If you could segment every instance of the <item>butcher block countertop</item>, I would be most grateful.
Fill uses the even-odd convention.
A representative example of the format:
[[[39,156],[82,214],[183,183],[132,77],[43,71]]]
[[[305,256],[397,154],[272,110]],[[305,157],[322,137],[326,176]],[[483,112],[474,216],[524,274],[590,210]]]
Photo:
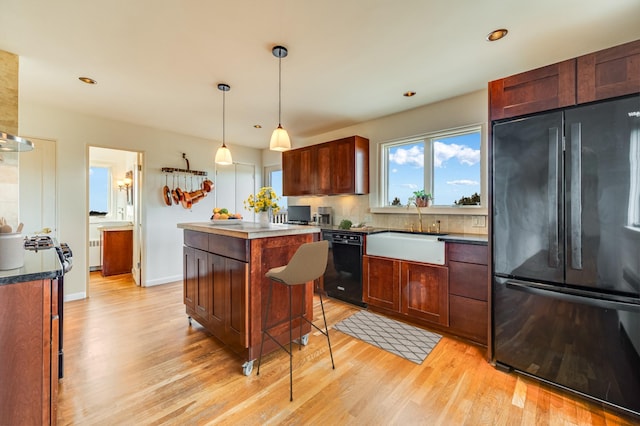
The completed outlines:
[[[178,223],[177,227],[187,230],[247,239],[254,239],[293,235],[319,233],[321,228],[311,226],[279,224],[263,224],[239,220],[235,220],[231,222],[222,224],[210,222]]]

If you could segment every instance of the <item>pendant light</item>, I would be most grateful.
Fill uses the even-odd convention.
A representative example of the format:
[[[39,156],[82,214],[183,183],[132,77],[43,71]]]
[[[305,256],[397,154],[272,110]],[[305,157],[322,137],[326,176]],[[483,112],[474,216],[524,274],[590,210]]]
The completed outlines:
[[[215,157],[215,163],[222,165],[232,165],[232,157],[230,151],[227,147],[225,143],[225,96],[226,92],[230,90],[230,86],[226,84],[218,84],[218,89],[223,92],[223,109],[222,132],[222,146],[218,148]]]
[[[291,144],[289,136],[286,130],[282,128],[281,121],[281,59],[287,56],[288,52],[286,48],[280,45],[273,47],[272,51],[273,55],[279,59],[279,95],[278,118],[278,126],[274,131],[271,137],[270,144],[270,150],[279,151],[286,151],[291,149]]]

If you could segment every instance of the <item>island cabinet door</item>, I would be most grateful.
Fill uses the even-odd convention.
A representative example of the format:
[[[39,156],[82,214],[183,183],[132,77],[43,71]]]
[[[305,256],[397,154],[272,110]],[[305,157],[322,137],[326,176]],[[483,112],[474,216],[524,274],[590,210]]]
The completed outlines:
[[[248,276],[249,272],[248,263],[232,259],[226,259],[226,269],[228,276],[228,285],[226,288],[226,296],[225,300],[226,308],[225,334],[229,342],[234,345],[245,348],[249,347],[248,329]]]
[[[195,264],[195,253],[196,249],[185,246],[183,249],[183,300],[188,310],[194,310],[195,306],[197,282],[197,272]]]
[[[228,285],[226,266],[226,258],[213,254],[209,254],[209,273],[211,278],[210,287],[210,314],[209,318],[210,328],[213,334],[220,339],[224,339],[225,321],[227,316],[226,309],[226,289]]]
[[[401,271],[402,313],[406,314],[411,317],[418,318],[445,326],[449,326],[448,273],[448,268],[433,265],[409,262],[402,262]]]
[[[400,262],[396,260],[390,259],[367,256],[363,256],[363,273],[364,287],[363,296],[364,302],[372,306],[383,308],[396,312],[400,312]]]

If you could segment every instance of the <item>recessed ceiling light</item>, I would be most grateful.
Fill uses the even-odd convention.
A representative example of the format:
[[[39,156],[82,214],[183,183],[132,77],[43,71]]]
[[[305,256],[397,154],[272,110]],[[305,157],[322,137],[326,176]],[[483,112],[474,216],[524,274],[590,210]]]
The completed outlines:
[[[87,84],[93,85],[97,84],[97,81],[91,78],[87,77],[79,77],[79,80]]]
[[[498,29],[493,31],[487,35],[486,40],[491,42],[499,40],[503,38],[507,35],[508,31],[507,29]]]
[[[404,93],[403,96],[408,97],[412,97],[416,95],[416,92],[412,91],[408,91]]]
[[[263,127],[259,124],[255,124],[253,127],[257,129],[259,129]]]

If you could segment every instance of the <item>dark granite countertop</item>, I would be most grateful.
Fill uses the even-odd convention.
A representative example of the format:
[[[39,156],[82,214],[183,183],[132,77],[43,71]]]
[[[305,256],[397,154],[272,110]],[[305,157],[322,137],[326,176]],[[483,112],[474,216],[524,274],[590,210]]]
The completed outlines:
[[[0,270],[0,285],[11,284],[46,279],[53,279],[63,275],[63,270],[55,248],[33,251],[25,250],[24,265],[20,268],[8,270]]]

